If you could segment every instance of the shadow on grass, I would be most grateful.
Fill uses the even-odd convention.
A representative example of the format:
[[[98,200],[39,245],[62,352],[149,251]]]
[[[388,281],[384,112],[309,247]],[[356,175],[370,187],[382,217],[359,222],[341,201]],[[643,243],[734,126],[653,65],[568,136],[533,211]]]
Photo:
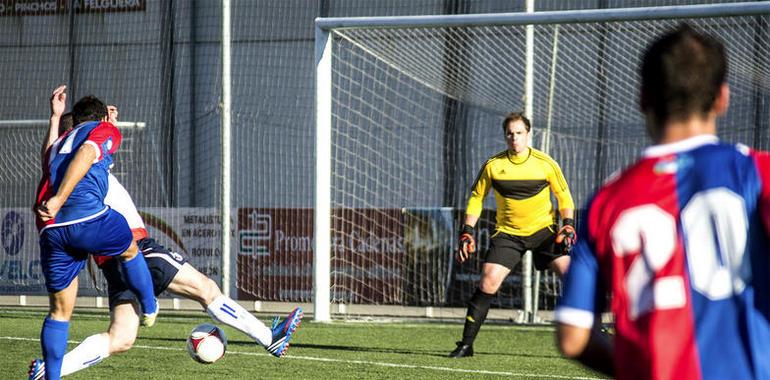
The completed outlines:
[[[327,350],[347,351],[356,352],[370,352],[392,354],[417,355],[440,357],[449,359],[448,355],[452,348],[448,348],[444,351],[413,349],[378,347],[346,346],[340,345],[299,343],[297,344],[292,344],[292,348],[305,348]],[[557,355],[544,355],[515,352],[501,352],[475,351],[475,356],[482,356],[508,358],[518,357],[539,358],[561,358]]]
[[[291,348],[302,348],[332,351],[363,352],[389,354],[412,355],[447,358],[449,353],[454,347],[449,347],[444,351],[440,351],[427,349],[378,347],[357,346],[328,344],[296,343],[291,342]],[[549,359],[562,358],[559,355],[537,354],[522,352],[502,352],[480,351],[476,350],[475,356],[510,358],[534,358]],[[244,340],[232,340],[228,339],[228,347],[238,347],[251,348],[255,347],[255,342]],[[184,345],[186,340],[177,338],[153,337],[142,337],[143,341],[174,342]]]

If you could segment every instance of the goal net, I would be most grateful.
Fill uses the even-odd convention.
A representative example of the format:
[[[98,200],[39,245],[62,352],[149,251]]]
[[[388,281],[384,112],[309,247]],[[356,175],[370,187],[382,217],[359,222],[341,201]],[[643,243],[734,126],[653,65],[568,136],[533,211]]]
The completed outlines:
[[[41,175],[41,144],[47,130],[51,91],[61,84],[68,84],[68,111],[80,97],[91,94],[119,108],[119,128],[123,137],[112,172],[132,195],[152,237],[171,249],[186,254],[197,268],[219,281],[220,256],[196,255],[197,251],[208,252],[198,242],[217,247],[216,235],[191,238],[191,234],[211,224],[195,223],[197,217],[216,215],[218,195],[194,190],[219,188],[209,184],[208,178],[219,179],[217,151],[218,116],[211,113],[218,101],[218,84],[193,80],[186,63],[195,58],[200,67],[215,66],[219,61],[217,46],[192,48],[193,30],[202,38],[217,37],[216,18],[198,18],[195,31],[190,25],[194,12],[189,2],[135,1],[4,1],[0,6],[0,45],[2,49],[0,60],[4,91],[0,95],[0,147],[0,220],[3,226],[0,253],[0,294],[46,294],[39,258],[38,237],[31,208],[35,200],[35,190]],[[87,272],[82,271],[80,295],[106,295],[106,284],[98,272],[96,277],[101,292],[96,289]],[[210,141],[205,157],[195,155],[195,140]],[[194,137],[191,123],[201,127]],[[194,170],[185,163],[195,162]]]
[[[622,20],[615,16],[627,11],[597,12],[594,20],[569,21],[586,12],[542,13],[526,21],[523,15],[494,15],[485,23],[471,16],[438,18],[336,19],[327,21],[331,42],[331,115],[316,115],[331,118],[331,278],[333,303],[463,306],[477,286],[481,267],[480,254],[461,266],[453,262],[456,235],[476,173],[488,157],[506,148],[500,123],[508,112],[524,110],[527,100],[532,103],[533,147],[546,151],[560,164],[578,207],[582,207],[593,190],[613,172],[632,162],[648,142],[638,104],[638,66],[644,49],[654,37],[685,22],[724,41],[729,55],[730,112],[719,122],[721,139],[764,149],[770,148],[769,108],[770,68],[768,15],[691,18],[685,9],[710,9],[703,7],[679,7],[678,18],[661,14],[660,19]],[[522,308],[522,270],[516,269],[505,281],[495,301],[499,306]],[[540,277],[535,298],[541,308],[551,309],[561,288],[559,278],[548,271]],[[479,252],[485,252],[494,220],[494,200],[490,193],[477,232]],[[533,24],[533,71],[527,74],[527,22]],[[524,84],[528,74],[535,85],[530,100],[525,97]]]

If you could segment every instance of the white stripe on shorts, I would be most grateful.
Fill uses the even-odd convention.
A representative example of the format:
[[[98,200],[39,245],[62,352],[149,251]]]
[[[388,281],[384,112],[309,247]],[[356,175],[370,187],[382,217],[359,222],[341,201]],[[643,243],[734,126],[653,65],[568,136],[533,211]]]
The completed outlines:
[[[167,254],[163,253],[152,253],[148,254],[144,254],[145,258],[160,258],[166,261],[175,267],[175,268],[179,269],[183,268],[181,267],[183,266],[173,259]]]

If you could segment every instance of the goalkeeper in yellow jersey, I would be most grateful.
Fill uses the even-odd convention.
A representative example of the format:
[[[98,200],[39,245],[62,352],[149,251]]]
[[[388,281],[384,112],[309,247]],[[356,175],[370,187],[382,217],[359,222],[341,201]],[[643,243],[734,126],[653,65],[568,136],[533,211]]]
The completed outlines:
[[[532,250],[535,266],[539,270],[550,268],[562,275],[567,271],[570,259],[567,254],[576,240],[574,225],[574,204],[566,181],[557,163],[546,154],[528,146],[531,125],[529,120],[520,113],[511,113],[505,119],[502,126],[508,149],[488,159],[477,176],[468,202],[464,224],[460,232],[457,259],[460,263],[466,261],[475,250],[474,228],[481,214],[483,201],[490,189],[494,189],[497,209],[496,227],[484,262],[479,286],[469,303],[462,339],[450,354],[451,358],[473,356],[473,343],[478,332],[487,315],[490,305],[502,283],[527,250]],[[556,197],[563,227],[558,228],[550,194]]]

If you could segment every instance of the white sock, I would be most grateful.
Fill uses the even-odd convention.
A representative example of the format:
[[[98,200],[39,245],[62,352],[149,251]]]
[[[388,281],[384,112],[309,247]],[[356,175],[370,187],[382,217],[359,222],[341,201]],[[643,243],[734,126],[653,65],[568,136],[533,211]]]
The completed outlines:
[[[72,350],[64,355],[61,371],[61,376],[65,376],[89,367],[98,363],[110,356],[109,347],[109,338],[107,334],[97,334],[88,337]]]
[[[272,342],[272,331],[254,316],[236,302],[228,297],[221,295],[208,305],[206,311],[214,320],[232,327],[242,332],[258,342],[260,344],[265,347],[269,346]]]

